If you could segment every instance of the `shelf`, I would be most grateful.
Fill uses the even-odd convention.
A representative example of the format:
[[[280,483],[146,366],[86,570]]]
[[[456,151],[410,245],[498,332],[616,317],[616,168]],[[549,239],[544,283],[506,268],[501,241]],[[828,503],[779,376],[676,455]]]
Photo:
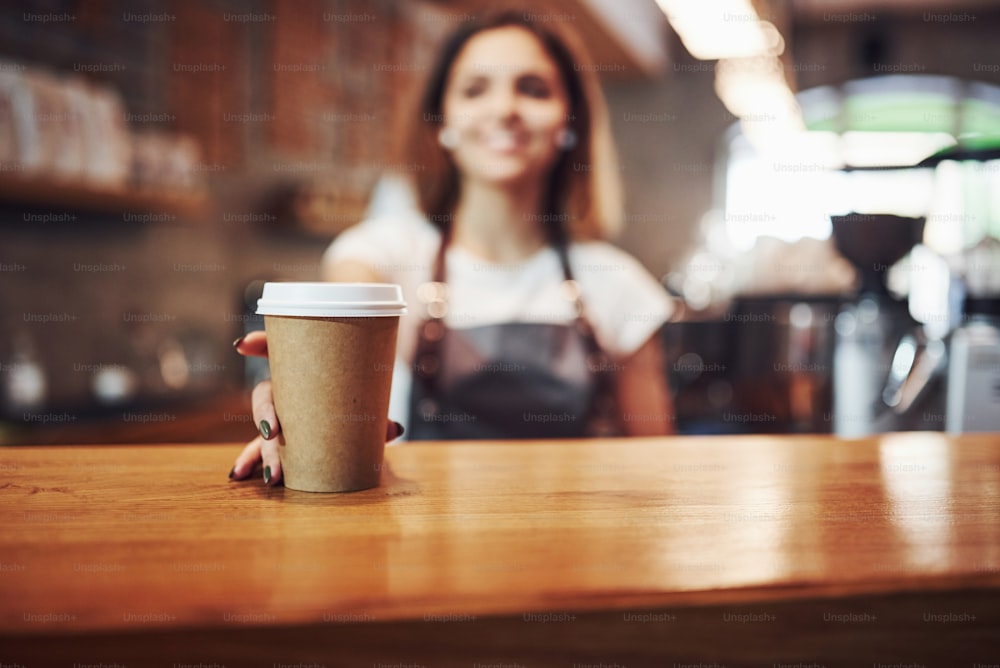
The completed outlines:
[[[62,445],[122,443],[240,442],[249,441],[255,433],[249,402],[249,391],[228,389],[211,393],[108,408],[104,413],[79,414],[70,409],[55,409],[73,416],[73,421],[65,424],[47,424],[42,426],[0,418],[0,447],[26,445]],[[171,419],[155,422],[125,422],[122,417],[130,413],[166,415]]]
[[[169,216],[179,218],[194,218],[204,214],[208,207],[208,197],[204,191],[153,191],[138,189],[104,187],[76,181],[62,180],[49,176],[27,176],[19,174],[0,174],[0,203],[14,203],[59,212],[121,213],[130,212]]]

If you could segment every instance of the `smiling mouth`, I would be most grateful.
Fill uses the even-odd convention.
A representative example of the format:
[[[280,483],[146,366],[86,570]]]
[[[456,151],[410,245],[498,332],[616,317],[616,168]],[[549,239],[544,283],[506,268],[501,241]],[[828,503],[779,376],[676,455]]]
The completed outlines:
[[[482,141],[487,149],[498,152],[510,152],[516,150],[523,145],[524,141],[517,133],[504,131],[486,133]]]

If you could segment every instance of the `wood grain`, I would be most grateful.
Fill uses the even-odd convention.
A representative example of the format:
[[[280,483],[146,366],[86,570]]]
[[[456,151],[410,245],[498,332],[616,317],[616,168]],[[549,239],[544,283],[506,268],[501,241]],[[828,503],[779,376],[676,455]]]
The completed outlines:
[[[1000,437],[911,433],[847,442],[824,436],[681,437],[622,440],[405,444],[389,448],[382,487],[349,494],[312,494],[225,479],[240,445],[23,447],[0,449],[0,661],[45,666],[117,661],[132,666],[227,661],[239,666],[326,660],[327,665],[524,665],[768,665],[868,665],[909,661],[919,665],[990,665],[1000,657],[1000,525]]]

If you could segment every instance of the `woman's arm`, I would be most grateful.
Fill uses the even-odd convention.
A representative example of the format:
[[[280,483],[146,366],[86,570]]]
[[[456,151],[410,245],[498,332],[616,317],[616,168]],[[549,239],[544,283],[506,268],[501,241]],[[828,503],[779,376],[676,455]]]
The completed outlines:
[[[652,336],[634,353],[624,361],[617,377],[617,395],[626,435],[633,436],[666,435],[675,433],[675,420],[672,401],[668,388],[662,348],[658,332]]]

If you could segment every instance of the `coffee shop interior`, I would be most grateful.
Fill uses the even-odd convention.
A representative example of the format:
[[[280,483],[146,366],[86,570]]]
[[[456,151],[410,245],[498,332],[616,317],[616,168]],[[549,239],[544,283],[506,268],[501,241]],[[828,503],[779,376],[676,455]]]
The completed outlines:
[[[574,31],[586,46],[608,103],[626,197],[622,229],[614,240],[658,279],[675,307],[661,333],[678,434],[819,433],[851,437],[893,431],[990,431],[1000,429],[1000,77],[1000,7],[989,0],[657,0],[534,0],[525,11]],[[246,441],[256,432],[249,413],[249,389],[259,369],[233,352],[232,339],[262,326],[254,310],[264,280],[318,281],[323,250],[345,227],[399,204],[399,187],[417,166],[398,159],[398,127],[443,35],[494,3],[475,0],[214,0],[208,1],[34,0],[0,11],[0,444]]]

